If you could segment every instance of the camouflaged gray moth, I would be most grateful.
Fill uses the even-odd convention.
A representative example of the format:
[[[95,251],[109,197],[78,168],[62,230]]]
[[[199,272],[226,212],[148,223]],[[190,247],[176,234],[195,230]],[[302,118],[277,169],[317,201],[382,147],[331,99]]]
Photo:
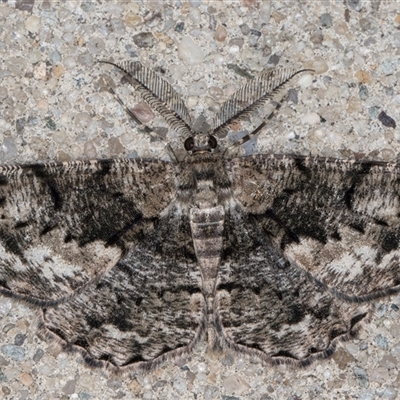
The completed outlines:
[[[266,362],[305,365],[317,358],[332,354],[338,340],[349,338],[371,314],[370,301],[400,291],[399,247],[400,233],[400,165],[394,164],[265,154],[237,157],[219,149],[217,138],[233,124],[263,106],[279,88],[299,72],[287,69],[269,71],[250,81],[222,106],[207,132],[195,132],[188,109],[172,87],[155,73],[136,62],[119,64],[138,94],[182,136],[187,154],[183,159],[172,157],[170,162],[150,159],[117,159],[0,167],[0,293],[25,301],[41,313],[39,327],[42,336],[56,340],[66,350],[79,351],[88,364],[116,372],[149,370],[161,362],[190,354],[199,342],[207,338],[210,351],[230,350],[255,356]],[[255,134],[265,126],[264,122],[238,144]]]

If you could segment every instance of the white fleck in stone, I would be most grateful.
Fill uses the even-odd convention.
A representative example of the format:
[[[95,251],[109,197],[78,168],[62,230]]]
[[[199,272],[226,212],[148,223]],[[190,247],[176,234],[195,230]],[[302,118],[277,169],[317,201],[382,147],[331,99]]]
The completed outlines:
[[[25,74],[27,65],[27,60],[21,57],[10,57],[5,64],[7,67],[9,72],[13,75],[18,76],[22,76]]]
[[[313,112],[312,112],[305,114],[302,119],[302,123],[308,124],[311,125],[315,125],[319,123],[320,121],[320,117],[317,113]]]
[[[30,51],[28,55],[28,59],[29,63],[34,64],[35,64],[42,60],[42,53],[37,49],[32,49],[32,51]]]
[[[188,109],[192,109],[196,107],[198,103],[198,98],[194,96],[189,96],[186,101],[186,106],[187,104]]]
[[[83,373],[79,378],[79,387],[84,390],[89,392],[94,390],[96,386],[96,383],[92,374],[88,373]]]
[[[46,77],[46,64],[43,62],[41,62],[36,65],[35,66],[33,72],[34,78],[39,80],[44,80]]]
[[[316,74],[322,74],[328,71],[329,68],[327,63],[323,60],[314,60],[312,63],[312,69],[314,69]]]
[[[397,399],[398,391],[392,387],[386,387],[383,392],[382,397],[383,399],[387,399],[391,400],[393,399]]]
[[[395,357],[400,358],[400,344],[397,344],[393,346],[391,350],[391,355],[392,353]]]
[[[142,399],[143,398],[145,400],[149,400],[153,399],[153,392],[151,391],[148,391],[144,392]]]
[[[396,59],[387,59],[382,62],[380,66],[380,70],[386,75],[390,75],[396,72],[399,65],[399,61]]]
[[[12,304],[13,306],[11,299],[4,297],[0,297],[0,315],[3,316],[7,315],[12,308]]]
[[[357,345],[353,343],[347,342],[345,345],[347,351],[351,354],[353,354],[353,355],[358,353],[359,349]]]
[[[87,113],[85,112],[81,112],[76,115],[74,123],[76,128],[80,130],[82,130],[86,129],[91,122],[92,121],[92,117]]]
[[[223,98],[224,94],[223,90],[221,88],[217,87],[211,87],[210,86],[209,91],[210,96],[217,100],[219,100]]]
[[[184,62],[189,65],[193,65],[198,64],[203,62],[204,58],[204,54],[201,48],[189,37],[185,35],[182,39],[178,46],[178,57]]]
[[[189,17],[192,21],[195,24],[199,24],[201,21],[201,13],[199,9],[200,8],[191,7],[189,11]]]
[[[182,394],[186,392],[187,390],[187,386],[185,381],[182,377],[177,377],[174,381],[173,383],[173,387],[180,393]]]
[[[291,132],[288,132],[286,136],[287,138],[287,140],[293,140],[296,136],[296,135],[294,131],[289,131]]]
[[[223,55],[219,54],[215,54],[214,57],[214,64],[217,65],[223,65],[225,62],[225,57],[224,59]]]
[[[25,27],[29,32],[34,33],[38,33],[41,25],[41,19],[38,17],[34,15],[32,15],[25,20]]]
[[[196,379],[199,381],[204,381],[206,379],[207,375],[205,372],[198,372],[196,375]]]
[[[244,393],[249,390],[250,386],[240,375],[236,374],[229,376],[223,380],[222,384],[228,394],[233,394],[240,395]]]
[[[188,95],[191,96],[201,96],[205,94],[207,89],[207,85],[205,81],[201,80],[200,81],[194,82],[188,86]]]
[[[101,38],[93,37],[95,38],[91,38],[88,43],[87,46],[90,52],[94,54],[98,54],[102,52],[104,50],[105,46],[104,42]]]
[[[387,368],[381,367],[375,367],[370,373],[370,380],[377,383],[382,384],[386,383],[387,382],[388,374],[389,372]]]
[[[84,145],[84,154],[87,159],[93,159],[97,158],[97,151],[93,141],[89,140]]]
[[[374,400],[375,396],[375,395],[372,390],[368,389],[369,390],[361,391],[359,399],[362,400]]]
[[[197,367],[197,369],[199,372],[203,372],[206,371],[206,367],[205,363],[199,363]]]
[[[8,137],[6,137],[3,142],[2,147],[3,157],[3,161],[7,161],[13,159],[18,153],[17,149],[14,142],[12,138]]]
[[[312,82],[312,75],[310,74],[304,74],[299,77],[298,84],[302,89],[304,89],[310,86],[311,86]]]
[[[68,69],[73,69],[76,65],[76,60],[75,58],[71,56],[68,56],[63,59],[63,65]]]

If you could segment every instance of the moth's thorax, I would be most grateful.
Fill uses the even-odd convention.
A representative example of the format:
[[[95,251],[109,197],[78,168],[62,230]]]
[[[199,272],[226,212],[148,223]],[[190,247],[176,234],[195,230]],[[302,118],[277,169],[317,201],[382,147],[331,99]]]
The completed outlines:
[[[199,209],[213,207],[224,203],[230,191],[231,184],[226,171],[225,161],[220,153],[204,152],[199,152],[187,156],[180,167],[177,178],[178,195],[179,199],[189,205],[197,206]]]

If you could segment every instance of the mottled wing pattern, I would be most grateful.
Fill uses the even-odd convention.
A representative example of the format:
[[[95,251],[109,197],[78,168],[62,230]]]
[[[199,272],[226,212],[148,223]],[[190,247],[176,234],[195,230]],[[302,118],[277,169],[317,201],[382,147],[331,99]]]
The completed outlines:
[[[193,246],[187,217],[178,215],[173,208],[166,216],[160,218],[156,228],[147,234],[146,238],[128,252],[115,267],[106,273],[99,281],[87,286],[83,292],[74,298],[55,307],[44,310],[41,325],[41,335],[55,339],[66,349],[78,350],[90,365],[103,367],[113,372],[121,372],[125,369],[149,369],[166,359],[187,355],[202,337],[205,331],[206,315],[204,298],[201,293],[201,279]]]
[[[152,229],[156,218],[175,197],[174,174],[173,165],[159,161],[125,159],[21,166],[0,166],[0,293],[23,298],[35,304],[48,304],[56,302],[75,293],[110,270],[132,246],[142,239],[146,232]]]
[[[232,211],[226,223],[226,234],[215,308],[216,325],[223,343],[229,347],[259,355],[266,360],[295,360],[304,364],[318,356],[330,354],[335,345],[335,339],[351,334],[357,327],[357,323],[368,316],[368,305],[359,304],[364,301],[400,291],[399,236],[399,166],[373,162],[359,162],[270,155],[260,155],[235,159],[230,164],[230,171],[233,182],[233,197],[239,205],[239,212]]]

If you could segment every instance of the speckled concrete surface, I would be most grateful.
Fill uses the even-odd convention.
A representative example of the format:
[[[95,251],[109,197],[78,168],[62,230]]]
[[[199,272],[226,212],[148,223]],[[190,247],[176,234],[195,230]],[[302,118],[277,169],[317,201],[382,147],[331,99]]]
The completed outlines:
[[[136,59],[163,74],[183,96],[195,116],[203,112],[210,116],[222,102],[246,81],[244,74],[255,75],[264,68],[279,65],[315,68],[316,75],[305,75],[294,80],[289,103],[285,103],[279,115],[254,143],[240,151],[311,154],[324,156],[397,160],[400,148],[400,129],[389,126],[385,114],[400,123],[400,7],[398,1],[375,0],[371,1],[299,1],[289,0],[262,2],[251,0],[229,1],[155,1],[127,2],[3,0],[0,5],[0,161],[5,163],[125,156],[165,157],[162,144],[153,141],[135,129],[119,105],[105,89],[102,77],[111,76],[123,98],[131,107],[136,101],[128,87],[120,84],[120,76],[109,67],[97,65],[96,60],[119,60]],[[40,340],[35,333],[35,316],[30,308],[4,298],[0,298],[0,398],[9,399],[222,399],[226,400],[247,399],[397,399],[400,388],[400,295],[377,303],[375,316],[356,340],[345,343],[331,359],[315,363],[307,369],[263,366],[257,360],[241,359],[228,354],[216,359],[209,357],[203,349],[178,364],[168,364],[147,375],[129,379],[109,378],[101,371],[88,369],[77,355],[60,353],[55,347]],[[172,131],[166,136],[174,145],[180,142]],[[156,116],[150,123],[154,126],[162,126],[162,120]]]

